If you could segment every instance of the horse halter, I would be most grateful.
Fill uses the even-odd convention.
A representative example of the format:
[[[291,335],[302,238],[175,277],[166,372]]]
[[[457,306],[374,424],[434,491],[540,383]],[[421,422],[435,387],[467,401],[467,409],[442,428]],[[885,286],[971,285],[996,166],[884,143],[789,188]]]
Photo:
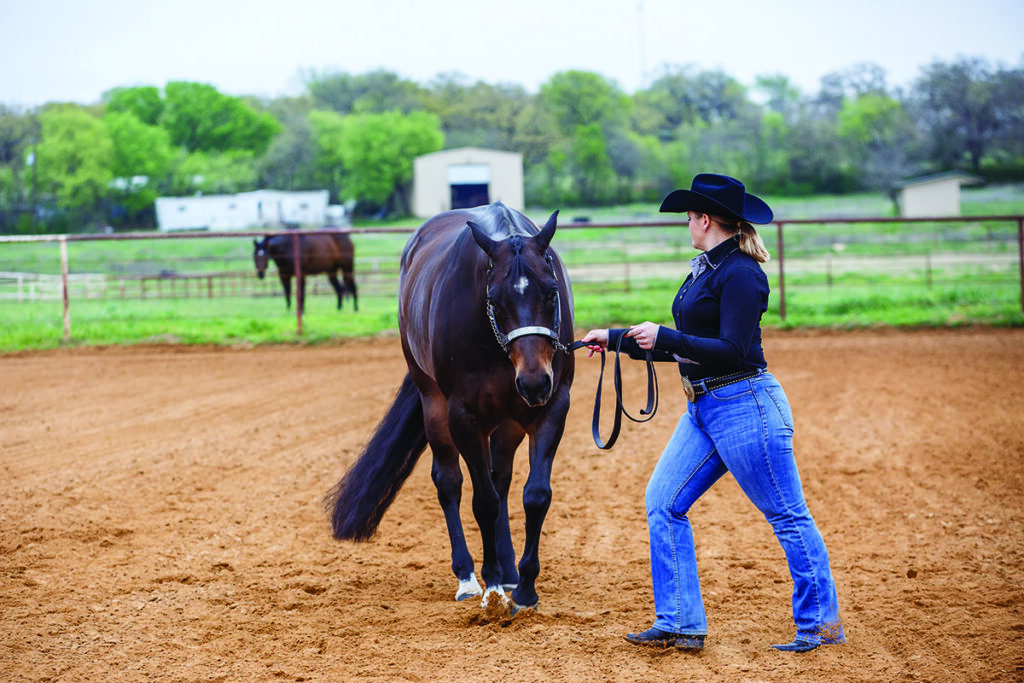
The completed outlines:
[[[501,332],[496,320],[493,302],[490,295],[490,277],[493,270],[493,260],[489,260],[487,272],[488,280],[486,292],[486,310],[491,327],[497,341],[504,351],[508,353],[508,345],[517,338],[531,335],[544,336],[552,339],[555,349],[569,354],[569,349],[560,341],[558,330],[560,330],[560,292],[556,287],[555,302],[555,319],[553,328],[535,325],[518,327],[507,333]],[[550,254],[545,253],[545,259],[551,268],[553,277],[558,284],[557,272]]]

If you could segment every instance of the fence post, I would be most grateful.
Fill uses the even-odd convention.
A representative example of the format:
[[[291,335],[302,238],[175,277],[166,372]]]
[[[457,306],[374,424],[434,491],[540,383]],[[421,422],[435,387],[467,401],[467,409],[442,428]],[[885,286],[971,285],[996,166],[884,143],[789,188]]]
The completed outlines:
[[[70,340],[70,320],[69,303],[68,280],[68,266],[67,245],[66,236],[61,236],[59,243],[60,245],[60,251],[62,282],[63,314],[63,342],[67,344]]]
[[[786,316],[786,303],[785,292],[784,269],[783,223],[783,221],[776,221],[777,229],[778,252],[779,266],[780,313],[780,320],[784,321]]]
[[[1021,309],[1024,313],[1024,217],[1017,216],[1018,230],[1019,264],[1019,274],[1021,294]]]

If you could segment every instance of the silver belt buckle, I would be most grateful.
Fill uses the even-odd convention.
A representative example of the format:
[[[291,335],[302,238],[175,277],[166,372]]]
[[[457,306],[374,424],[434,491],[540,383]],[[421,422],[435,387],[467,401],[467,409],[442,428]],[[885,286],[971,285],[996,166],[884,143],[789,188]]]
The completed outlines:
[[[681,376],[682,381],[684,393],[685,393],[689,402],[692,403],[694,402],[696,397],[692,382],[685,376]]]

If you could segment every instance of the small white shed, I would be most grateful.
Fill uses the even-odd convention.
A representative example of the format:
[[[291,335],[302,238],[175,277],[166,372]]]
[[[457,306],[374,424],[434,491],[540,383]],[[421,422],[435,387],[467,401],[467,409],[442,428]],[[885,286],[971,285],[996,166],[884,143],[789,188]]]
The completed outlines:
[[[898,203],[903,217],[932,217],[959,216],[961,212],[960,197],[960,186],[977,184],[983,181],[979,178],[969,174],[954,171],[908,179],[897,183]]]
[[[455,208],[466,208],[483,205],[498,201],[518,210],[524,210],[524,190],[522,157],[519,153],[471,147],[438,151],[414,159],[414,177],[411,209],[417,217],[426,217]]]
[[[204,195],[184,197],[162,197],[156,199],[156,215],[160,231],[205,229],[213,231],[271,227],[280,227],[290,224],[321,226],[326,225],[329,192],[324,190],[290,192],[273,190],[258,190],[231,195]]]

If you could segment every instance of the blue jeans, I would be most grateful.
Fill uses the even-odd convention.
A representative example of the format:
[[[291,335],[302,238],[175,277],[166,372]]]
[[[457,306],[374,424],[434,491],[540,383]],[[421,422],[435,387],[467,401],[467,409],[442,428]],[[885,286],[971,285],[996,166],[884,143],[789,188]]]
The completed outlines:
[[[693,503],[727,472],[731,472],[742,490],[768,520],[784,551],[794,583],[793,614],[799,638],[817,643],[839,643],[845,640],[838,608],[836,591],[824,542],[806,505],[792,447],[793,421],[789,402],[779,382],[768,372],[715,390],[690,404],[660,457],[646,489],[645,502],[650,538],[651,565],[656,613],[655,628],[682,634],[706,635],[707,622],[699,585],[692,529],[687,514]]]

